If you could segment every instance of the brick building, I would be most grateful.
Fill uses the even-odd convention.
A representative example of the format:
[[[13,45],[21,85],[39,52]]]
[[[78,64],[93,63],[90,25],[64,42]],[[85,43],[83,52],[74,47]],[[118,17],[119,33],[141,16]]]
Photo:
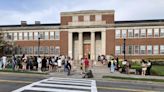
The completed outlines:
[[[18,56],[24,53],[28,55],[38,55],[38,51],[41,56],[50,56],[62,54],[63,55],[68,55],[73,58],[77,60],[83,57],[89,57],[92,59],[97,59],[98,55],[110,55],[118,57],[123,58],[124,54],[124,38],[126,44],[125,48],[126,58],[129,59],[141,59],[143,58],[160,59],[164,58],[164,20],[147,20],[125,21],[114,21],[114,10],[86,10],[84,11],[66,12],[61,12],[61,23],[57,24],[42,24],[38,21],[35,22],[35,24],[27,24],[26,21],[22,21],[20,25],[0,25],[0,29],[4,32],[5,40],[12,42],[16,45],[15,52]],[[11,48],[5,48],[4,53],[5,53]],[[39,46],[39,51],[38,49]]]

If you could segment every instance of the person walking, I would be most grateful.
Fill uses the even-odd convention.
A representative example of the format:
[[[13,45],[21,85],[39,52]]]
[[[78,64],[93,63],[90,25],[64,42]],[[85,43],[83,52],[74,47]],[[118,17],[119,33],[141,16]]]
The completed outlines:
[[[110,67],[111,73],[113,73],[115,69],[114,66],[114,59],[112,59],[111,62],[111,66]]]
[[[61,58],[60,57],[57,61],[58,68],[57,71],[60,72],[61,72],[61,68],[62,64]]]
[[[37,59],[38,67],[38,72],[43,72],[41,70],[42,64],[42,60],[40,56],[39,55]]]
[[[24,54],[23,53],[22,60],[22,67],[23,65],[22,69],[25,70],[26,70],[27,62],[27,56]]]
[[[2,70],[2,67],[3,63],[2,58],[0,58],[0,70]]]
[[[6,68],[7,58],[4,54],[2,57],[2,59],[3,69],[5,69]]]
[[[69,63],[67,60],[66,64],[67,74],[68,77],[70,75],[71,67],[70,61]]]
[[[151,75],[151,72],[150,72],[152,65],[150,59],[147,63],[147,72],[146,70],[147,74],[146,72],[147,75]]]

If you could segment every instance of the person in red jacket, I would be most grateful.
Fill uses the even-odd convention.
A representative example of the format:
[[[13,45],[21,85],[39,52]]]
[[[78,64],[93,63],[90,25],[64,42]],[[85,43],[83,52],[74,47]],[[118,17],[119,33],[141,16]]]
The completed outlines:
[[[87,72],[89,67],[89,61],[86,57],[84,61],[85,68],[85,72]]]

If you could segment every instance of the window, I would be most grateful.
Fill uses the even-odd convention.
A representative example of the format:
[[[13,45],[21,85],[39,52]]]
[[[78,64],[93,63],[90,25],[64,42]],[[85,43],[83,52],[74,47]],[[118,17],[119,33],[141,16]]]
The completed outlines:
[[[131,38],[133,37],[133,30],[128,30],[128,37]]]
[[[159,37],[159,29],[154,29],[154,37]]]
[[[137,37],[135,38],[139,37],[139,29],[135,29],[134,32],[134,37]]]
[[[140,37],[146,37],[146,29],[141,29],[140,32]]]
[[[48,40],[49,38],[49,32],[45,32],[45,39]]]
[[[44,54],[44,47],[42,46],[41,45],[39,49],[40,53],[40,54]]]
[[[38,40],[38,32],[34,32],[34,40]]]
[[[116,56],[117,55],[121,53],[121,47],[120,46],[116,46],[115,49]]]
[[[152,54],[152,45],[148,45],[147,48],[147,54]]]
[[[133,47],[134,46],[130,45],[128,47],[128,54],[133,54]]]
[[[38,54],[38,47],[36,45],[34,48],[34,54]]]
[[[19,40],[23,40],[23,36],[21,31],[19,34]]]
[[[100,15],[96,15],[96,21],[102,21],[102,16]]]
[[[134,47],[134,54],[139,54],[139,47],[140,46],[136,45]]]
[[[24,32],[24,40],[28,40],[28,33],[26,32]]]
[[[44,48],[44,54],[49,54],[49,48],[50,47],[46,46]]]
[[[53,40],[54,38],[54,32],[50,32],[50,39]]]
[[[155,54],[159,54],[159,46],[158,45],[154,45],[153,52]]]
[[[55,40],[59,40],[60,38],[60,32],[59,31],[55,31]]]
[[[50,54],[54,54],[54,46],[50,46]]]
[[[6,38],[4,39],[11,40],[13,39],[12,34],[13,33],[6,33],[5,36]]]
[[[29,40],[33,40],[33,32],[29,32]]]
[[[29,47],[28,50],[28,54],[33,54],[33,47]]]
[[[78,20],[78,16],[73,16],[73,22],[77,22]]]
[[[160,37],[164,37],[164,29],[161,29],[160,32]]]
[[[116,30],[115,38],[116,36],[116,38],[120,38],[120,34],[121,36],[120,31],[121,30]]]
[[[39,32],[40,39],[45,39],[45,37],[44,32]]]
[[[122,30],[122,38],[126,38],[126,30]]]
[[[90,16],[89,15],[85,15],[84,18],[85,23],[86,22],[90,21]]]
[[[160,45],[160,54],[164,54],[164,45]]]
[[[55,53],[53,54],[57,55],[60,55],[60,47],[56,46],[58,47],[55,47]]]
[[[145,45],[141,45],[140,48],[140,54],[146,54],[146,46]]]
[[[14,33],[14,40],[18,40],[17,33]]]
[[[147,37],[152,37],[152,29],[147,29]]]

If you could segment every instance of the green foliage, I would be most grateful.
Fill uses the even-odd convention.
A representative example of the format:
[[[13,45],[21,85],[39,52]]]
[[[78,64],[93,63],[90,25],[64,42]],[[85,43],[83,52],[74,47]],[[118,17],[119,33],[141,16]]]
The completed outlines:
[[[153,65],[151,69],[151,72],[153,75],[164,76],[164,66],[158,65]]]

